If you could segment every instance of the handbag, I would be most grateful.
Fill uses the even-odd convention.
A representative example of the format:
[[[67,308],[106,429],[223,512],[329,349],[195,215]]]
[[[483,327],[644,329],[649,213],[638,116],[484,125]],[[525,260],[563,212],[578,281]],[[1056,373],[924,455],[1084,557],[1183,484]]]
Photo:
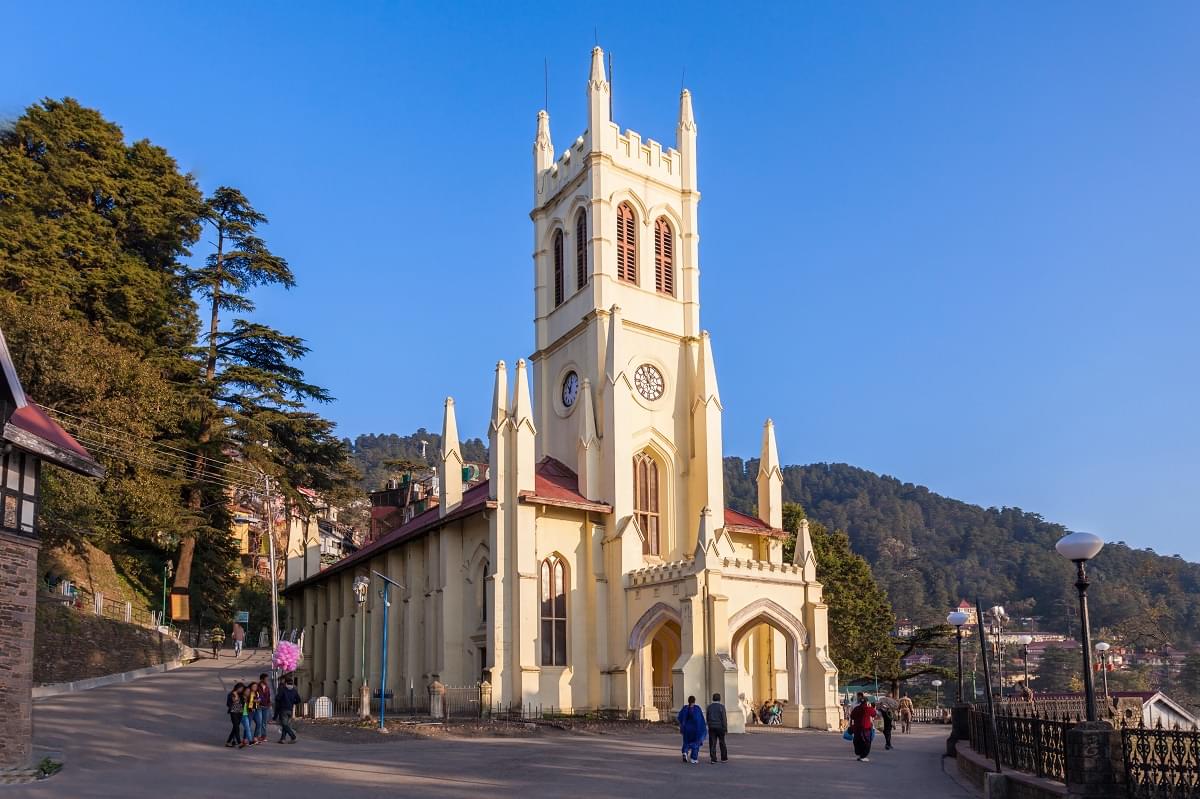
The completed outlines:
[[[853,733],[848,727],[844,732],[842,738],[847,741],[852,741],[854,737]]]

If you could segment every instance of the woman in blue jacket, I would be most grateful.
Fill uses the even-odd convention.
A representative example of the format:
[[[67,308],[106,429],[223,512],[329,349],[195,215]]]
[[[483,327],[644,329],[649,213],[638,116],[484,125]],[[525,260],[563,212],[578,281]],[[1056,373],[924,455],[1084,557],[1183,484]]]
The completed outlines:
[[[698,757],[700,748],[706,736],[706,724],[702,710],[696,703],[694,696],[689,696],[687,705],[682,708],[677,716],[683,741],[681,752],[683,762],[699,763]]]

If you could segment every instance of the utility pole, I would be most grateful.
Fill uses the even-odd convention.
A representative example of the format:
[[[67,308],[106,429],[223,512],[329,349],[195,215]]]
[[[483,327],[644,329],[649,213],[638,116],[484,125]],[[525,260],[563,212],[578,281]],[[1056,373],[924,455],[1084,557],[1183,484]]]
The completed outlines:
[[[279,631],[278,608],[278,592],[275,545],[273,531],[273,522],[272,499],[270,477],[264,473],[265,494],[264,499],[264,512],[269,549],[269,561],[271,597],[271,650],[273,655],[278,642]]]

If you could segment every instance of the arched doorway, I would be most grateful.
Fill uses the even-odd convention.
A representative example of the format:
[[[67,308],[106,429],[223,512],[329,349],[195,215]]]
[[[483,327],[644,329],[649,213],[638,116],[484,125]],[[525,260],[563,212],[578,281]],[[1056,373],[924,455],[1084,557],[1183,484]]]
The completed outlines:
[[[672,717],[678,703],[673,691],[675,665],[681,655],[682,643],[679,610],[664,603],[658,603],[643,614],[630,635],[629,647],[633,654],[633,667],[631,671],[632,691],[632,706],[640,709],[642,717],[654,720]]]
[[[738,701],[746,713],[757,711],[763,702],[778,700],[783,704],[782,723],[790,727],[801,727],[805,722],[805,697],[802,690],[803,649],[808,645],[806,628],[794,615],[772,600],[760,598],[730,617],[731,654],[738,667]]]

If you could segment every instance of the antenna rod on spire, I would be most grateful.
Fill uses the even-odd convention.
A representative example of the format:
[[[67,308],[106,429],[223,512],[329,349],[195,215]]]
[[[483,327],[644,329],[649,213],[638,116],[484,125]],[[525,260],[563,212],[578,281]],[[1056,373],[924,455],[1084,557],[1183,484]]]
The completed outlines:
[[[549,89],[548,66],[548,57],[544,57],[544,108],[548,113],[549,101]]]
[[[607,53],[608,63],[609,100],[609,119],[613,120],[613,99],[612,84],[613,78],[612,55],[611,50]]]
[[[681,82],[681,93],[686,87],[686,66],[682,67]]]

